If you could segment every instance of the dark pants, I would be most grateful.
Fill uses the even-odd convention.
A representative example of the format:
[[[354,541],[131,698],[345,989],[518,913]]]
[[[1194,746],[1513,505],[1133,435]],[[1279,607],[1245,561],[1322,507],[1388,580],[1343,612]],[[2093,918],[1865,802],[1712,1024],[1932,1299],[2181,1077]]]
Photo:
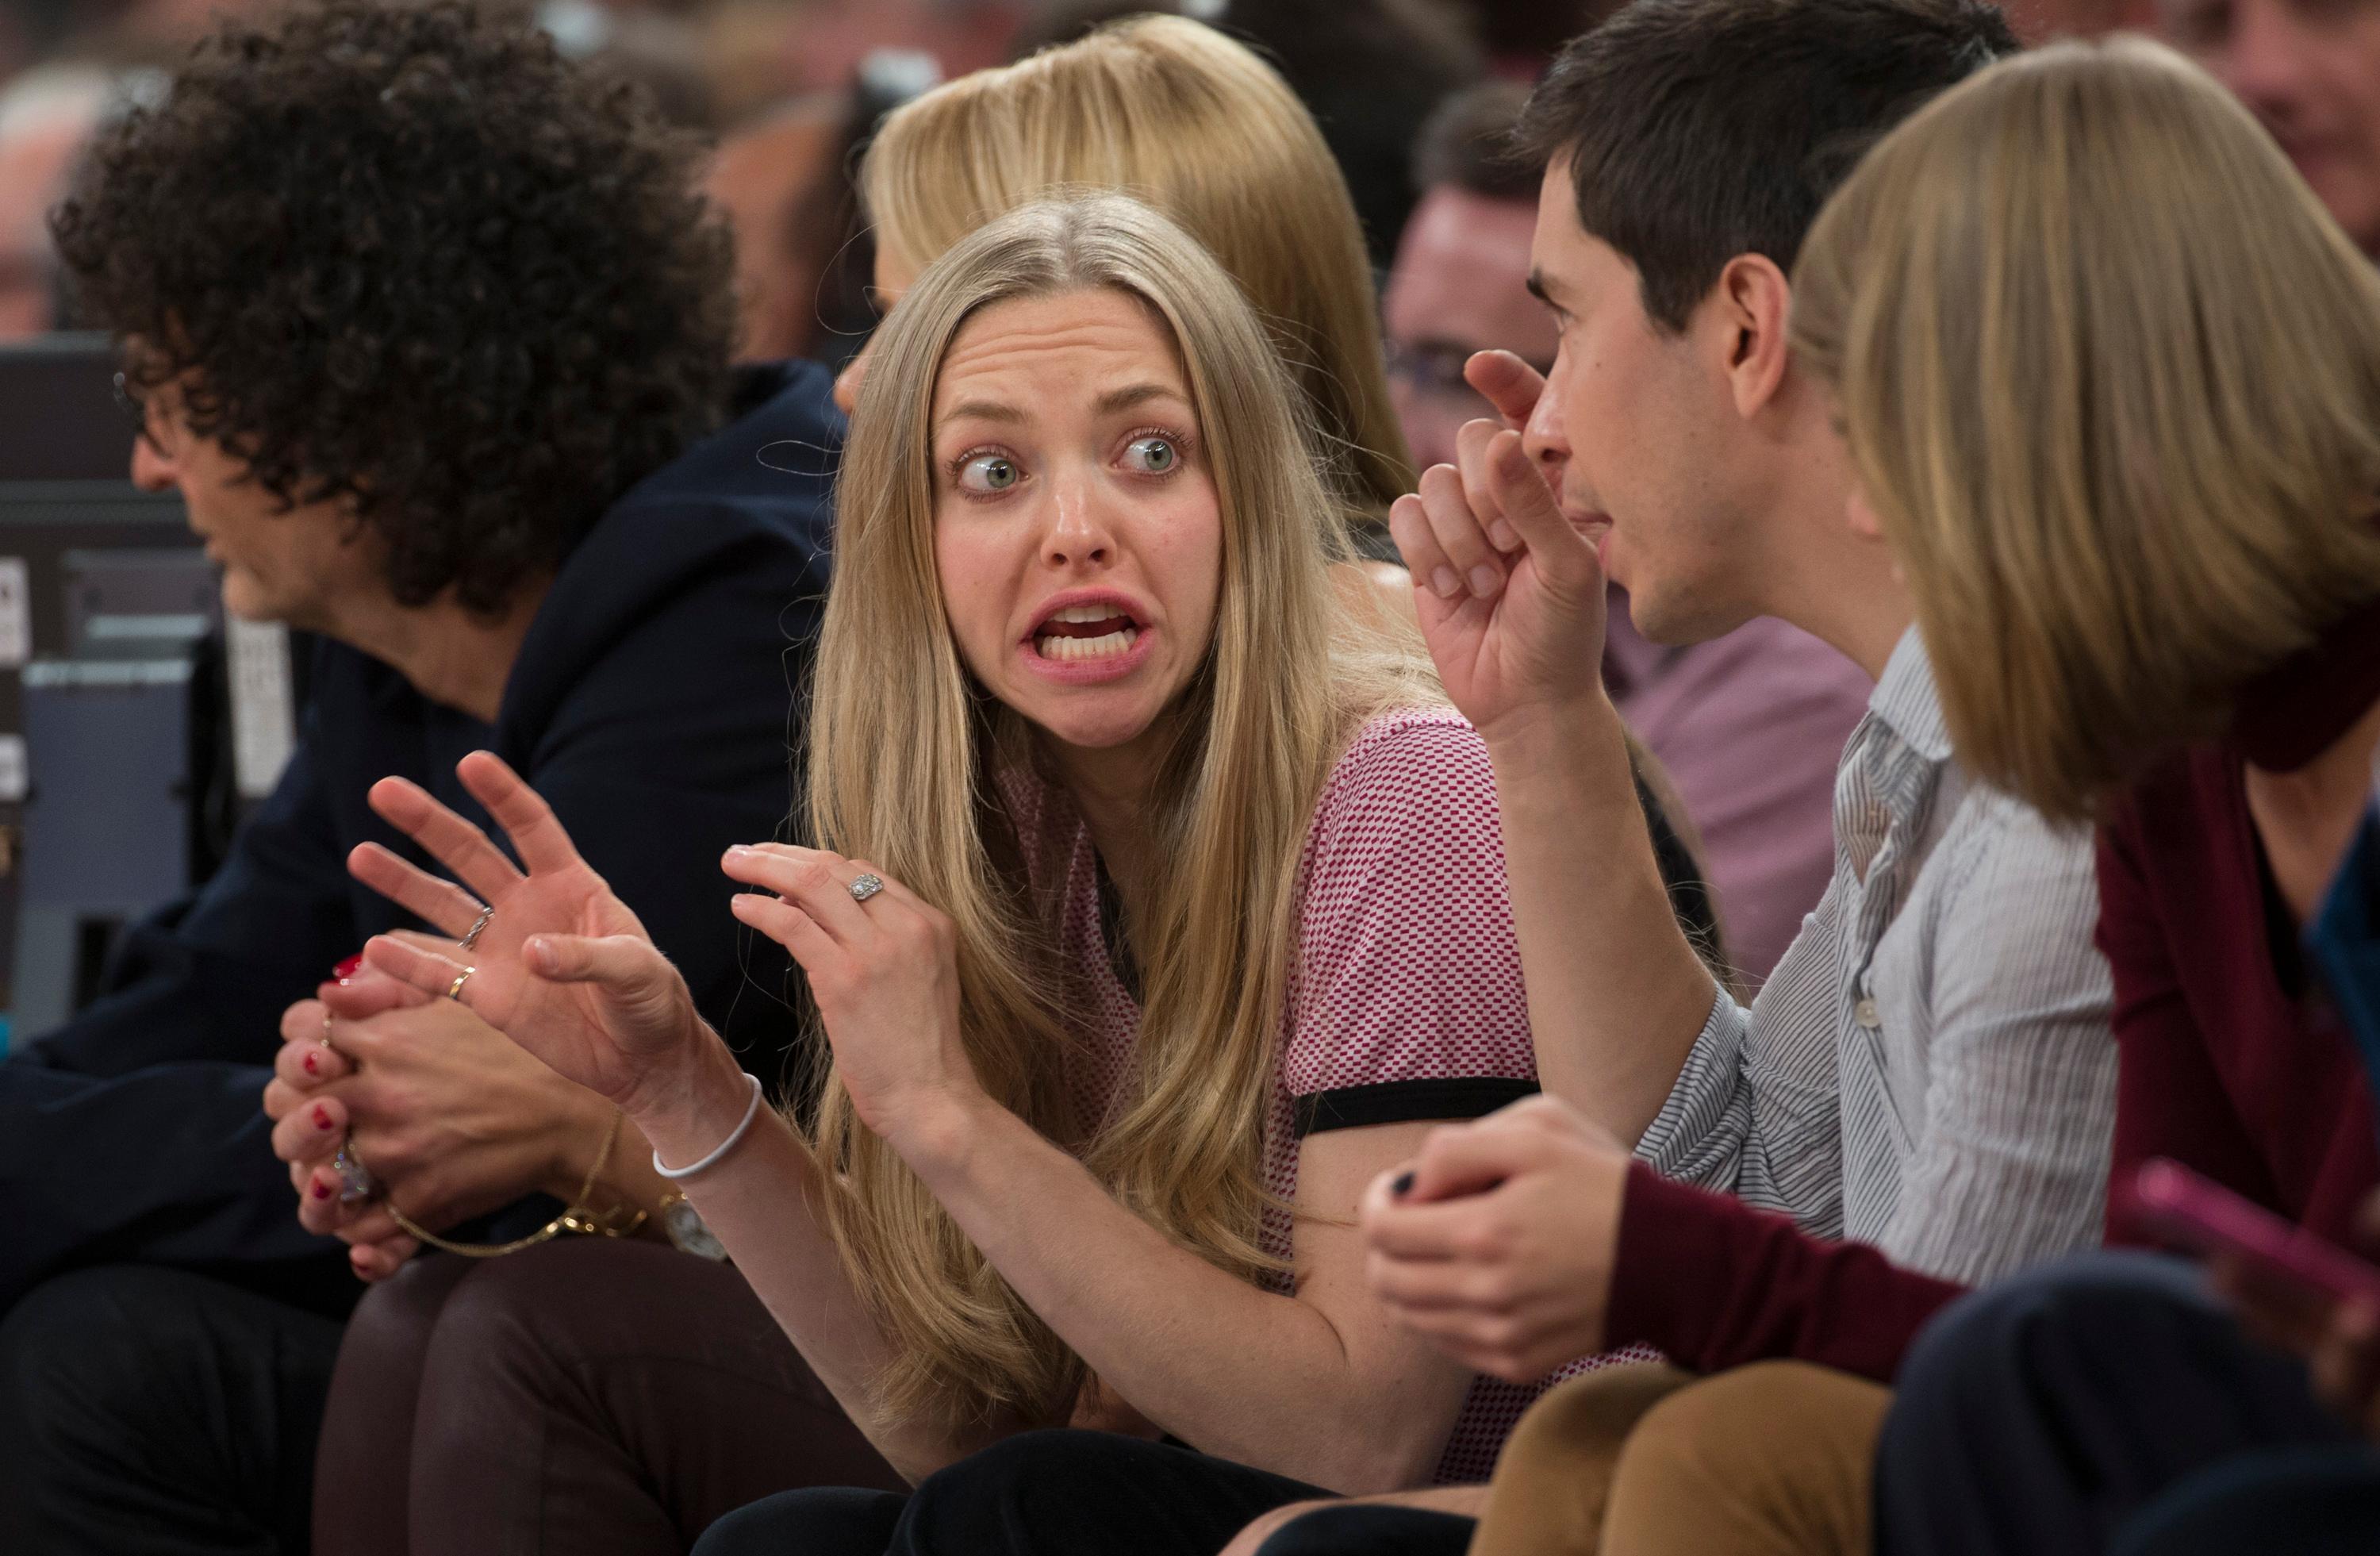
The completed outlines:
[[[697,1548],[697,1556],[1102,1556],[1129,1550],[1138,1556],[1213,1556],[1248,1522],[1286,1503],[1330,1495],[1317,1487],[1177,1447],[1110,1433],[1066,1429],[1030,1432],[1005,1440],[926,1478],[905,1502],[895,1495],[864,1500],[844,1492],[797,1492],[773,1498],[720,1522]]]
[[[1903,1368],[1879,1449],[1876,1484],[1877,1556],[2098,1556],[2153,1501],[2202,1474],[2252,1453],[2353,1443],[2353,1436],[2315,1401],[2300,1361],[2252,1344],[2186,1264],[2149,1255],[2104,1252],[2020,1277],[1962,1299],[1926,1328]],[[2380,1523],[2365,1538],[2380,1550]]]
[[[0,1324],[0,1547],[21,1556],[99,1552],[126,1556],[172,1552],[300,1553],[307,1550],[307,1504],[318,1426],[340,1331],[337,1322],[189,1272],[154,1267],[110,1266],[60,1275],[27,1294]]]
[[[683,1551],[719,1514],[789,1487],[821,1485],[894,1489],[903,1483],[844,1415],[736,1270],[653,1243],[570,1238],[485,1262],[442,1255],[417,1260],[358,1306],[339,1359],[318,1465],[314,1530],[321,1550],[358,1556],[567,1550],[576,1553]]]
[[[2290,1556],[2367,1556],[2380,1546],[2380,1453],[2361,1445],[2289,1450],[2235,1459],[2196,1476],[2152,1503],[2121,1532],[2111,1556],[2234,1556],[2250,1551],[2286,1551]]]

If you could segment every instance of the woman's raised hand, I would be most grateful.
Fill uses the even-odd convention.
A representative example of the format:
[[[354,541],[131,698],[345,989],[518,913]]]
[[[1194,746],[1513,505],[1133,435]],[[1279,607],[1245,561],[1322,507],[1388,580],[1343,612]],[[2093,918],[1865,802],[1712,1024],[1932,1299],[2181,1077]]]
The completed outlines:
[[[461,884],[440,880],[374,844],[358,845],[348,858],[355,878],[434,926],[447,940],[405,931],[375,937],[364,950],[370,966],[425,992],[454,997],[553,1069],[635,1113],[637,1100],[655,1076],[695,1049],[704,1030],[681,977],[652,943],[637,918],[579,855],[548,805],[498,757],[476,751],[457,765],[458,777],[508,836],[528,871],[524,874],[480,830],[409,781],[384,778],[370,793],[371,808],[447,868]],[[468,949],[460,944],[477,924],[480,930]]]
[[[952,920],[898,882],[882,877],[866,864],[830,852],[776,844],[730,849],[722,866],[732,880],[761,890],[731,899],[735,917],[783,945],[803,967],[844,1087],[861,1121],[906,1156],[953,1112],[985,1099],[960,1039],[956,936]],[[852,890],[865,879],[878,883],[862,900]]]

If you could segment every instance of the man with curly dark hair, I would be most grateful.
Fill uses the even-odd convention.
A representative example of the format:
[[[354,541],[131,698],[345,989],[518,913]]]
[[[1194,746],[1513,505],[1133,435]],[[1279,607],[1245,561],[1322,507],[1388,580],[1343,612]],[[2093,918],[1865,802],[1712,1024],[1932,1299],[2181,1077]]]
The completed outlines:
[[[708,861],[777,829],[788,810],[788,649],[813,635],[824,578],[830,459],[840,434],[823,371],[804,363],[733,373],[729,241],[695,194],[695,154],[636,89],[569,62],[516,12],[340,0],[270,21],[229,24],[195,52],[164,97],[106,132],[53,226],[79,308],[116,334],[142,421],[135,480],[180,492],[237,615],[287,622],[322,638],[298,752],[211,883],[133,929],[101,1000],[0,1063],[0,1508],[12,1550],[301,1550],[317,1424],[356,1275],[412,1288],[429,1322],[471,1272],[533,1270],[546,1255],[616,1252],[563,1298],[599,1296],[665,1364],[672,1333],[692,1332],[745,1387],[734,1426],[767,1453],[781,1416],[813,1410],[814,1385],[734,1271],[654,1240],[671,1205],[632,1129],[448,1001],[416,1002],[364,975],[343,988],[317,984],[397,915],[346,874],[352,847],[401,838],[366,802],[374,781],[397,773],[475,816],[454,769],[474,748],[499,752],[535,785],[763,1074],[785,1069],[776,972],[740,966],[724,880]],[[413,1258],[419,1231],[497,1241],[548,1225],[557,1198],[619,1241],[565,1236],[507,1259]],[[727,1505],[778,1488],[720,1476]]]

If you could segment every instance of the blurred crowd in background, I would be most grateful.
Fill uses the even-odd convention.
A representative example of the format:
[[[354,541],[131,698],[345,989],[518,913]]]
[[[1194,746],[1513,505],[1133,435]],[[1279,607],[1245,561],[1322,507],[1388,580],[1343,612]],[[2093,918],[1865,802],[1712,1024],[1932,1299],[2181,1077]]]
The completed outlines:
[[[1415,151],[1429,115],[1463,90],[1486,80],[1532,80],[1558,46],[1612,7],[1612,0],[547,0],[533,10],[568,52],[602,57],[646,83],[675,116],[716,142],[709,189],[737,232],[746,355],[756,359],[802,355],[835,364],[856,348],[873,319],[867,290],[870,257],[848,179],[857,147],[882,112],[936,83],[1077,35],[1111,17],[1159,9],[1184,14],[1227,30],[1270,55],[1318,117],[1346,173],[1384,277],[1423,190]],[[73,324],[50,257],[45,217],[92,129],[149,90],[217,15],[263,9],[283,0],[7,0],[0,6],[0,342]],[[2094,32],[2143,19],[2150,0],[2015,0],[2007,9],[2036,36]],[[1433,366],[1419,359],[1401,364],[1407,389]]]

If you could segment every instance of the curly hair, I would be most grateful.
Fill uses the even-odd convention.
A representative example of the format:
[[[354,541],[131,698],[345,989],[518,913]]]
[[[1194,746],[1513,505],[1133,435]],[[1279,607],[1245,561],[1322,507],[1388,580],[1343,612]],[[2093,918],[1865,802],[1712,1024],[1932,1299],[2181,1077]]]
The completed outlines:
[[[336,498],[385,540],[387,583],[399,603],[418,607],[449,590],[469,611],[500,612],[526,579],[551,569],[612,502],[722,421],[735,329],[730,239],[696,191],[697,142],[668,128],[641,89],[565,61],[547,36],[516,16],[443,0],[412,7],[335,0],[259,25],[229,24],[196,49],[160,103],[134,111],[102,137],[52,225],[80,309],[129,345],[128,374],[137,388],[180,384],[191,432],[220,441],[284,508]]]

